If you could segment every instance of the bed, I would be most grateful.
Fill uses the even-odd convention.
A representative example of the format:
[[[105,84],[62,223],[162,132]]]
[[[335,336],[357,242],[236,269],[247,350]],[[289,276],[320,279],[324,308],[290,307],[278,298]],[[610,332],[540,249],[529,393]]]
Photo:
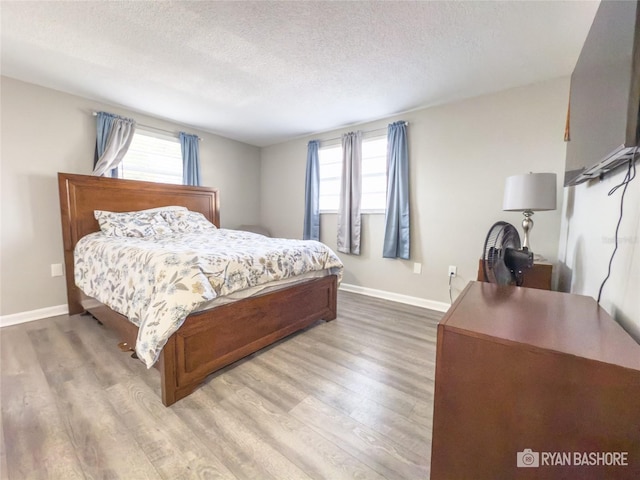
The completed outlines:
[[[162,349],[154,366],[161,372],[161,401],[168,406],[190,394],[212,373],[322,319],[328,322],[336,317],[338,275],[328,275],[307,280],[189,315],[177,331],[171,335]],[[84,294],[74,283],[74,249],[80,239],[101,229],[93,215],[95,210],[123,212],[178,205],[203,214],[210,222],[219,227],[219,198],[217,189],[199,187],[161,184],[64,173],[58,174],[68,304],[70,315],[88,312],[99,321],[116,332],[127,349],[135,349],[139,328],[125,317],[95,299]]]

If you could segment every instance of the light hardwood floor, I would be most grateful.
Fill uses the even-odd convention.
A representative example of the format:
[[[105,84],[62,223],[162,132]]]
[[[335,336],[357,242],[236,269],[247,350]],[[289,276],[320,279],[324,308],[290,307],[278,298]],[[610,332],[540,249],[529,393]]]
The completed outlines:
[[[167,408],[159,401],[160,376],[118,349],[116,337],[88,316],[62,316],[1,329],[1,378],[0,479],[210,479],[418,479],[428,479],[429,471],[436,329],[441,313],[340,291],[337,320],[328,323],[320,322],[209,377],[204,385],[188,397]]]

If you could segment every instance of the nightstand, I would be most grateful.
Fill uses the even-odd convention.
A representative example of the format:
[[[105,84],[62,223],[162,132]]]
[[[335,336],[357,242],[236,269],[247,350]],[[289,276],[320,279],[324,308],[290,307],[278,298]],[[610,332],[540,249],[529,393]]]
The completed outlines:
[[[549,263],[534,263],[533,268],[525,272],[523,284],[520,286],[531,288],[535,288],[545,290],[551,290],[551,286],[553,265]],[[482,265],[482,260],[479,260],[479,263],[477,279],[479,281],[485,281]]]

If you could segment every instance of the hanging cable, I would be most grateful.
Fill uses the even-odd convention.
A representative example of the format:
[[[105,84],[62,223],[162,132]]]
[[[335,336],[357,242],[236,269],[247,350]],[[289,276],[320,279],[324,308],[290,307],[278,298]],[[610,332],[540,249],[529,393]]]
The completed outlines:
[[[614,240],[614,248],[609,261],[607,274],[600,286],[597,301],[599,304],[600,302],[603,289],[611,274],[613,260],[618,248],[618,235],[623,216],[624,197],[629,183],[636,177],[636,160],[639,147],[636,147],[635,151],[631,159],[629,160],[627,172],[622,182],[614,187],[608,192],[608,196],[612,196],[619,188],[623,187],[620,204],[620,214],[615,231]]]

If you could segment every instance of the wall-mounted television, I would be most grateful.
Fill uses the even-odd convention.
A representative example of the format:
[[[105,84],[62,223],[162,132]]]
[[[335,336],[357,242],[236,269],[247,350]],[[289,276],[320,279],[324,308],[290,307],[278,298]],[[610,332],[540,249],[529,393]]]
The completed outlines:
[[[619,1],[603,0],[599,7],[571,78],[569,121],[569,140],[567,144],[567,152],[564,185],[571,186],[596,178],[601,178],[606,174],[627,163],[634,155],[639,142],[640,86],[640,10],[638,1]]]

